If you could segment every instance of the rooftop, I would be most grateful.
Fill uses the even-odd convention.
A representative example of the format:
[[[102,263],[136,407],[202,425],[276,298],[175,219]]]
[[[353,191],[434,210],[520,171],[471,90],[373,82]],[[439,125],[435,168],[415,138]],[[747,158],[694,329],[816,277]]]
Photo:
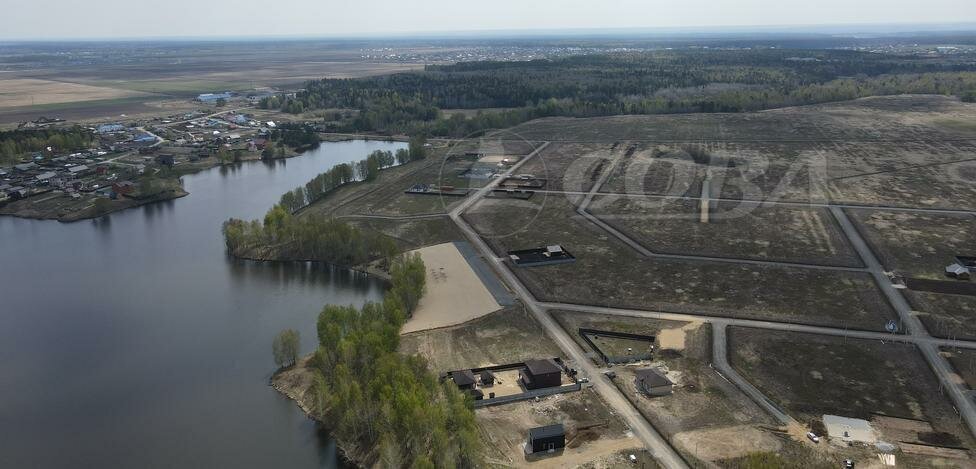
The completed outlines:
[[[475,384],[475,376],[471,370],[459,370],[450,372],[451,378],[457,386],[470,386]]]
[[[532,428],[529,431],[529,438],[533,440],[542,438],[546,438],[565,435],[565,431],[563,425],[561,423]]]
[[[647,368],[643,369],[635,370],[635,374],[637,382],[646,387],[651,387],[668,386],[673,385],[673,382],[666,377],[662,372],[655,368]]]
[[[534,375],[538,375],[554,373],[560,373],[561,369],[550,359],[534,359],[530,360],[526,360],[524,363],[530,374]]]

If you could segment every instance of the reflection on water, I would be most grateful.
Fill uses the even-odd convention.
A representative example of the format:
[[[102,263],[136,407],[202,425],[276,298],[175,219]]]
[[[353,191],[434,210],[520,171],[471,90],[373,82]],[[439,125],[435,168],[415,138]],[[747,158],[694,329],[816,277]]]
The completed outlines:
[[[304,353],[315,349],[315,318],[325,303],[356,304],[380,299],[385,285],[361,273],[319,263],[261,263],[227,258],[220,229],[226,218],[257,219],[286,192],[337,163],[361,159],[374,149],[395,150],[404,145],[381,142],[327,143],[304,157],[287,160],[236,164],[184,177],[187,197],[121,212],[99,219],[68,224],[0,217],[0,375],[0,467],[287,467],[292,468],[337,467],[334,444],[293,404],[266,385],[274,366],[270,349],[275,333],[292,327],[300,331]]]
[[[294,282],[305,284],[338,285],[359,290],[368,291],[376,285],[376,280],[362,272],[319,262],[261,262],[238,259],[228,255],[227,260],[232,280],[239,286],[247,280],[259,275],[263,278],[272,279],[284,286]]]

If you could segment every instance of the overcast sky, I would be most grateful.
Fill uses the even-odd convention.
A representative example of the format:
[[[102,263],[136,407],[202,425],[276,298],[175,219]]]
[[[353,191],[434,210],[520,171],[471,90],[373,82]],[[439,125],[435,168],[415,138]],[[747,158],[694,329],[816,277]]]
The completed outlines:
[[[155,37],[246,36],[313,36],[380,35],[424,32],[582,28],[709,27],[721,26],[976,22],[976,0],[581,0],[413,0],[263,0],[171,0],[150,2],[137,0],[28,0],[5,2],[0,39],[109,38]]]

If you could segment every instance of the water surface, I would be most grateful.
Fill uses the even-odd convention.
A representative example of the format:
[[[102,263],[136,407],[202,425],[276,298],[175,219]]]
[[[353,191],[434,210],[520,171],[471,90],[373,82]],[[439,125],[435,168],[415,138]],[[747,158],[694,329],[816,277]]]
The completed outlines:
[[[336,467],[335,445],[296,406],[266,385],[274,367],[270,346],[276,332],[289,327],[300,330],[304,351],[315,348],[315,318],[324,303],[357,304],[381,298],[383,284],[363,274],[318,264],[262,263],[233,260],[226,256],[219,227],[227,217],[258,218],[285,192],[338,163],[361,159],[374,149],[397,150],[403,143],[354,141],[327,144],[301,157],[271,163],[251,162],[183,177],[188,197],[111,214],[101,219],[68,224],[0,217],[0,467],[286,467],[293,468]]]

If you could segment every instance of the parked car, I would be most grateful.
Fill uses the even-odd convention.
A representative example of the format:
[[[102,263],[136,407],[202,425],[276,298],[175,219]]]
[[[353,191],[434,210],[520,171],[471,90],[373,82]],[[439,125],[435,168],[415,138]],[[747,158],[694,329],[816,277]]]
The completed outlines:
[[[811,441],[815,443],[819,443],[820,440],[818,436],[812,432],[808,432],[806,435]]]

